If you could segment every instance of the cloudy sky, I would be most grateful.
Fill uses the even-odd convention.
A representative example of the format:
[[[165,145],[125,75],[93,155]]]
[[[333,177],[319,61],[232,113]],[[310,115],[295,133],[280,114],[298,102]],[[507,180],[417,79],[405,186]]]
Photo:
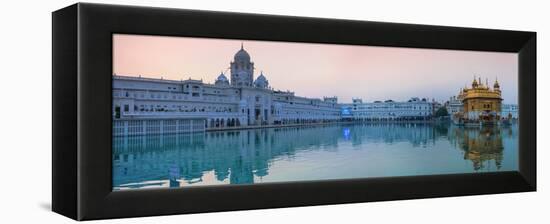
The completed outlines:
[[[352,98],[361,98],[366,101],[393,99],[399,101],[403,101],[415,96],[443,101],[456,94],[460,88],[470,84],[474,76],[481,77],[484,84],[487,78],[491,87],[496,77],[502,88],[504,103],[517,103],[518,86],[517,88],[518,74],[517,54],[511,53],[445,50],[347,45],[298,43],[285,42],[172,37],[115,34],[113,38],[113,70],[115,74],[179,80],[188,78],[201,79],[207,83],[212,83],[221,72],[227,72],[226,76],[230,78],[228,66],[243,42],[245,49],[251,56],[256,68],[255,77],[262,71],[274,89],[295,91],[296,95],[310,97],[337,96],[340,102],[350,102]]]

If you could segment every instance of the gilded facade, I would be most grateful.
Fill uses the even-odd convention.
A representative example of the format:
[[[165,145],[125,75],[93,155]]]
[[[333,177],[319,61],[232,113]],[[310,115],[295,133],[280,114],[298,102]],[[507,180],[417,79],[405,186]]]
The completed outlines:
[[[491,123],[500,120],[501,112],[501,104],[502,102],[500,85],[496,79],[491,89],[487,79],[485,84],[481,83],[481,78],[477,79],[474,78],[470,88],[465,87],[460,93],[457,98],[463,101],[463,112],[458,114],[459,118],[465,122],[476,123],[480,122],[487,123]]]

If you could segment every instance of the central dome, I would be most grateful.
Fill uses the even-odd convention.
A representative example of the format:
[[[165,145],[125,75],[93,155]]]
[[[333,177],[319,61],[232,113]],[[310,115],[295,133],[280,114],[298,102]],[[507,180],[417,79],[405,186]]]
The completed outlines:
[[[244,50],[242,43],[241,45],[241,49],[235,54],[234,59],[236,61],[250,61],[250,56],[246,50]]]

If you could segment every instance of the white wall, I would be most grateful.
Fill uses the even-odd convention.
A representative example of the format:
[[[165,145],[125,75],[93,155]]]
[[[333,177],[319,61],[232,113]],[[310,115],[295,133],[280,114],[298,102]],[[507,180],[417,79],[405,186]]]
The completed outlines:
[[[48,1],[3,1],[0,25],[2,29],[0,53],[2,61],[0,79],[0,151],[0,223],[70,223],[69,219],[48,211],[51,201],[51,11],[67,6],[75,1],[52,0]],[[549,88],[541,88],[550,85],[548,49],[550,38],[548,8],[543,1],[516,1],[509,3],[502,1],[486,1],[466,0],[450,2],[442,1],[363,1],[310,1],[282,0],[260,1],[256,0],[184,1],[149,0],[131,1],[89,1],[94,2],[129,4],[150,6],[261,13],[411,23],[538,31],[538,66],[539,80],[538,84],[539,114],[550,109],[548,104],[542,104],[550,92]],[[550,142],[539,141],[539,192],[482,196],[356,204],[216,213],[102,221],[101,223],[271,223],[459,223],[532,223],[537,220],[548,220],[549,181]],[[550,127],[549,119],[539,116],[538,127]],[[548,134],[547,128],[539,128],[539,140]]]

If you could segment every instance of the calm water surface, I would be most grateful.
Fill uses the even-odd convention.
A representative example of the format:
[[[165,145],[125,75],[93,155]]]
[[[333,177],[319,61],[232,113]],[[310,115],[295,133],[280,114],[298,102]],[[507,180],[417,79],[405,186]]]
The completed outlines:
[[[183,187],[219,184],[243,184],[275,182],[397,176],[508,171],[518,170],[518,130],[517,125],[506,127],[465,128],[444,124],[351,124],[346,125],[312,126],[224,131],[188,134],[123,137],[113,137],[113,185],[114,190],[154,187]]]

